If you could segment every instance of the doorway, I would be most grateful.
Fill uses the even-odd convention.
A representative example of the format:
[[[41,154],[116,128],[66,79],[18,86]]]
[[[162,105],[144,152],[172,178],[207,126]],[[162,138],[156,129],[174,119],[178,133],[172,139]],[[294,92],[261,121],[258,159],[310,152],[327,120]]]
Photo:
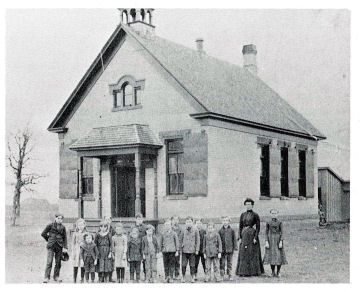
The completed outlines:
[[[112,172],[112,194],[111,203],[112,217],[135,217],[135,201],[136,197],[135,180],[135,167],[127,166],[114,166]]]

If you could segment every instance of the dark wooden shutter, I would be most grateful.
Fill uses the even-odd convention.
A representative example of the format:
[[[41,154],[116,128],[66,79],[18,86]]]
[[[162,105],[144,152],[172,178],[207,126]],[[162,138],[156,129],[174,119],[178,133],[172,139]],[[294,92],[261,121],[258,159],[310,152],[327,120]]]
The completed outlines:
[[[280,197],[281,195],[281,182],[280,178],[281,172],[281,154],[280,150],[277,146],[271,145],[270,146],[269,152],[270,156],[270,197]]]
[[[306,154],[306,197],[309,198],[313,198],[314,196],[314,157],[315,155],[313,151],[307,151]]]
[[[59,195],[60,199],[76,199],[78,190],[78,160],[77,153],[69,149],[69,146],[73,143],[66,144],[60,139],[60,143],[59,156],[60,162],[59,183],[60,181],[59,190]]]
[[[298,181],[299,177],[299,169],[298,152],[296,148],[292,147],[290,149],[289,147],[288,158],[288,168],[289,188],[289,197],[298,197],[299,195]]]
[[[184,176],[184,194],[190,196],[203,196],[207,195],[207,188],[208,166],[208,140],[206,132],[202,131],[201,133],[188,133],[183,136],[184,154],[183,158]]]

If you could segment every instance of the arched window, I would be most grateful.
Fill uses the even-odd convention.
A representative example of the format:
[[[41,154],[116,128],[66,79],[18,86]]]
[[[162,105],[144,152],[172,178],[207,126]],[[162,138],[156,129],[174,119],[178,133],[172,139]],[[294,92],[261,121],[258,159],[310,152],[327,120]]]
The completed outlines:
[[[134,95],[133,87],[127,82],[126,81],[122,87],[123,99],[123,107],[130,106],[134,105],[134,98],[133,93]]]
[[[124,75],[126,76],[121,77],[117,83],[109,85],[110,91],[113,97],[113,111],[123,110],[137,108],[141,108],[142,91],[144,90],[145,79],[137,80],[133,77],[129,75]]]

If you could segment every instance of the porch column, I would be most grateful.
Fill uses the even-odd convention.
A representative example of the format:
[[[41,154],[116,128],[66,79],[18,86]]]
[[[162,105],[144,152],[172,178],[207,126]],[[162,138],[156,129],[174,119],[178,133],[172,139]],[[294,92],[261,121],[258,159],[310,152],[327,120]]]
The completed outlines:
[[[80,218],[84,218],[83,198],[83,187],[82,183],[83,171],[83,157],[79,156],[81,157],[78,157],[78,190],[77,188],[78,196],[78,217]]]
[[[140,175],[141,159],[141,155],[138,150],[136,153],[135,151],[135,161],[134,159],[136,172],[135,179],[135,189],[136,193],[135,204],[135,213],[141,213],[141,207],[140,188]]]
[[[157,170],[157,157],[155,157],[155,159],[153,161],[154,180],[154,219],[158,219],[158,187]]]
[[[96,159],[98,175],[98,218],[101,219],[102,217],[102,176],[101,163],[101,159],[99,158],[97,159]]]

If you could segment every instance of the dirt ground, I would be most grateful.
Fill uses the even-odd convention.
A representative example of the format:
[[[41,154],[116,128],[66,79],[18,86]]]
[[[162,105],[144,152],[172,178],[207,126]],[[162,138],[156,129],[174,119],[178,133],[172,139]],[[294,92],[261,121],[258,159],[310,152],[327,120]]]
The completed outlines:
[[[315,220],[304,220],[284,221],[285,235],[285,250],[289,265],[283,266],[280,278],[273,278],[269,276],[271,271],[269,266],[265,266],[265,275],[260,277],[244,278],[234,277],[234,283],[349,283],[350,279],[349,257],[350,253],[349,243],[350,233],[348,225],[339,225],[325,229],[320,229]],[[6,221],[6,283],[42,283],[46,257],[46,242],[41,238],[40,233],[48,222],[48,214],[36,214],[36,220],[30,219],[30,215],[24,213],[18,226],[10,228]],[[64,262],[61,271],[61,278],[68,283],[72,283],[72,271],[71,262]],[[159,282],[163,281],[163,268],[161,255],[158,260],[158,266]],[[262,250],[262,255],[264,250],[264,223],[260,235]],[[199,282],[203,282],[204,275],[200,267]],[[237,254],[234,254],[233,264],[236,268]],[[126,278],[130,277],[126,269]]]

